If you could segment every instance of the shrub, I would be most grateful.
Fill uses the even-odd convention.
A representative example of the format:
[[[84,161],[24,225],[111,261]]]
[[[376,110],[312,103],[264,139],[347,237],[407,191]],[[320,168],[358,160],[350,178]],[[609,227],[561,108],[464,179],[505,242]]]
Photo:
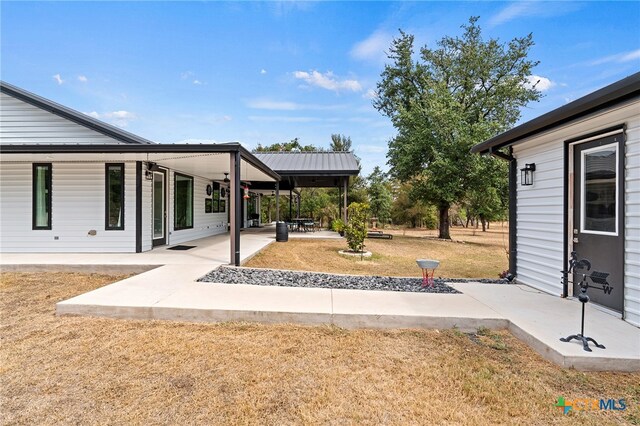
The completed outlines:
[[[334,219],[331,223],[331,230],[333,230],[335,232],[340,232],[344,231],[345,227],[345,226],[344,222],[340,219]]]
[[[344,229],[348,245],[351,251],[358,252],[362,252],[364,249],[364,241],[367,235],[367,226],[366,228],[367,214],[369,209],[369,205],[365,203],[351,203],[348,208],[348,216],[349,220]]]

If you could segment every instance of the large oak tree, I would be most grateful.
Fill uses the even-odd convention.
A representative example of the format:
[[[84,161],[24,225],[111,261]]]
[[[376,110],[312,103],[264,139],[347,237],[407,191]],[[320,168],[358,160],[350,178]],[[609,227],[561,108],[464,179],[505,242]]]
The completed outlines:
[[[526,58],[534,43],[531,34],[504,44],[495,39],[483,40],[477,17],[471,17],[460,36],[442,38],[434,49],[424,46],[414,58],[414,37],[401,31],[400,36],[393,41],[388,56],[392,63],[386,66],[377,85],[378,96],[372,103],[382,113],[390,118],[398,133],[389,143],[388,158],[392,175],[404,182],[411,181],[422,200],[434,204],[439,210],[439,238],[450,238],[448,212],[453,203],[462,202],[471,190],[491,185],[495,178],[488,171],[507,174],[504,165],[490,164],[500,160],[469,154],[470,147],[512,127],[520,116],[520,108],[540,98],[541,94],[530,81],[532,68],[538,64]]]

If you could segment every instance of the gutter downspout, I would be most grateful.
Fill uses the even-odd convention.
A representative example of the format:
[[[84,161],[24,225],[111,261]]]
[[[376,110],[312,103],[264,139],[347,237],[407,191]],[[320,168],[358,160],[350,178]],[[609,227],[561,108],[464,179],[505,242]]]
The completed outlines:
[[[517,198],[517,161],[513,154],[513,150],[510,146],[508,155],[502,153],[489,148],[489,153],[497,158],[499,158],[509,162],[509,245],[509,271],[513,276],[517,276]]]

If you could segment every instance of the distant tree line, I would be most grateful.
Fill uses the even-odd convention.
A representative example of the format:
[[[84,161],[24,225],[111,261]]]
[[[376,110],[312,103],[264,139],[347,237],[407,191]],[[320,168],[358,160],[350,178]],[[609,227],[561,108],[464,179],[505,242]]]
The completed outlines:
[[[389,225],[436,229],[439,223],[437,206],[425,201],[419,189],[412,181],[401,182],[376,166],[368,176],[352,176],[349,182],[348,203],[365,203],[369,205],[368,219],[370,224],[383,228]],[[343,204],[339,188],[300,188],[300,213],[302,217],[309,217],[319,222],[325,227],[330,227],[333,221],[341,219],[340,208]],[[466,198],[460,203],[455,204],[451,210],[451,222],[456,225],[467,226],[478,226],[482,223],[484,231],[489,221],[503,220],[506,215],[508,194],[505,187],[502,192],[495,194],[499,201],[495,204]],[[295,152],[352,151],[352,138],[343,135],[332,134],[329,149],[312,145],[302,145],[298,137],[287,142],[263,146],[259,145],[253,152],[270,152],[274,151]],[[261,207],[261,215],[264,221],[275,221],[275,196],[265,195]],[[290,215],[288,193],[281,193],[283,199],[280,204],[280,218],[287,219]],[[297,217],[297,200],[294,200],[291,215]]]

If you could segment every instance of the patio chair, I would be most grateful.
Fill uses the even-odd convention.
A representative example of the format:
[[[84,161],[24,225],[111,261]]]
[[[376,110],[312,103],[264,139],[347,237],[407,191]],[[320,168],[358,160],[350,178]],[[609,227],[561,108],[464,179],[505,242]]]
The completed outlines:
[[[260,215],[257,213],[252,213],[250,216],[250,227],[259,227],[260,221]]]

